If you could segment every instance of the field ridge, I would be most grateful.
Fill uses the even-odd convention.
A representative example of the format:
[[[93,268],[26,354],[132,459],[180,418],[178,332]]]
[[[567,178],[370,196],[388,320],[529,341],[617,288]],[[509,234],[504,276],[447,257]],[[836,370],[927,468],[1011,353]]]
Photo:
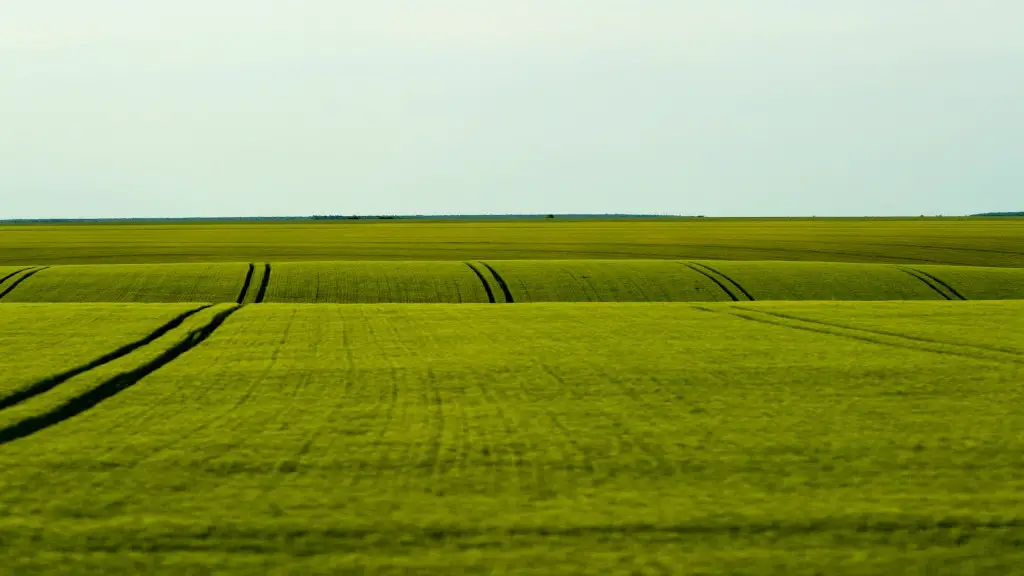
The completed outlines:
[[[0,293],[0,299],[4,298],[22,283],[34,275],[49,268],[47,267],[37,268],[26,273],[16,280],[13,283]]]
[[[231,307],[218,313],[208,322],[188,332],[184,337],[154,358],[128,370],[123,371],[50,409],[18,420],[0,430],[0,446],[31,435],[58,424],[82,413],[134,385],[144,378],[168,364],[208,339],[241,306],[233,305]],[[210,307],[205,307],[194,312],[199,312]]]
[[[474,273],[480,280],[487,295],[489,303],[496,303],[495,297],[492,289],[485,277],[477,268],[467,261],[466,264]]]

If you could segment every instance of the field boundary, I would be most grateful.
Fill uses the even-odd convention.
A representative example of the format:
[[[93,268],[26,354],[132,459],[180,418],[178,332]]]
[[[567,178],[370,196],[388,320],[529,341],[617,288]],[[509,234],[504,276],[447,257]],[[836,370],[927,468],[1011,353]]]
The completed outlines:
[[[489,303],[496,303],[495,297],[492,289],[487,281],[485,277],[478,269],[468,262],[466,262],[467,267],[469,267],[478,278],[481,282],[486,292],[488,299]]]
[[[717,276],[734,287],[737,292],[742,294],[748,302],[757,300],[740,284],[727,275],[716,269],[703,263],[695,261],[687,261],[686,264],[693,269],[715,280]],[[735,301],[743,301],[734,293],[731,294],[735,297]],[[728,290],[726,292],[733,292]]]
[[[270,263],[265,263],[264,268],[264,272],[254,303],[257,304],[263,303],[268,289],[271,273],[271,267]]]
[[[242,287],[236,302],[238,305],[244,304],[246,298],[255,272],[255,265],[251,262],[248,266],[248,270]]]
[[[943,287],[959,300],[965,301],[969,300],[949,284],[941,279],[925,271],[916,268],[908,267],[905,269],[911,270],[930,279]]]
[[[146,345],[151,343],[179,326],[192,316],[213,306],[205,305],[179,315],[158,328],[147,336],[118,348],[111,352],[84,364],[66,371],[46,378],[4,397],[0,398],[0,410],[7,409],[53,389],[74,377],[123,357]]]
[[[152,360],[133,369],[121,373],[103,382],[86,392],[68,400],[59,406],[43,414],[27,418],[0,430],[0,445],[26,437],[65,421],[84,412],[134,385],[144,378],[168,364],[206,340],[234,313],[241,308],[236,306],[218,314],[207,324],[191,331],[180,341]]]
[[[49,267],[42,267],[29,271],[16,280],[6,289],[0,292],[0,301],[4,298],[22,283],[42,271],[49,269]]]
[[[481,264],[487,268],[498,283],[505,298],[505,303],[514,303],[514,299],[506,282],[495,269],[486,262],[481,262]]]

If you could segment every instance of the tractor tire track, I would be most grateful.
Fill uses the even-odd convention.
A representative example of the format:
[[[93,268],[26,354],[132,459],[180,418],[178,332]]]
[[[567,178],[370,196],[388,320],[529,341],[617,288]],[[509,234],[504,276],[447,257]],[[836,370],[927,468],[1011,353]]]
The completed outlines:
[[[924,284],[933,291],[946,300],[954,300],[953,296],[943,291],[926,277],[916,272],[916,270],[900,266],[896,266],[899,270],[914,278]]]
[[[254,303],[259,304],[264,302],[270,279],[271,273],[271,265],[266,262],[263,276]]]
[[[485,262],[481,262],[490,272],[499,285],[505,298],[505,303],[514,303],[514,299],[506,282],[495,269]]]
[[[74,377],[128,355],[136,350],[153,342],[179,326],[190,317],[212,306],[205,305],[182,314],[174,318],[143,338],[125,345],[107,354],[75,368],[47,378],[30,385],[23,389],[0,399],[0,410],[9,408],[51,390]]]
[[[750,301],[755,301],[756,299],[740,284],[728,276],[718,270],[700,262],[692,262],[692,264],[719,276],[731,284]]]
[[[484,288],[488,298],[489,303],[496,303],[495,297],[493,292],[484,275],[475,267],[466,261],[466,265],[471,269],[481,282]]]
[[[0,301],[5,297],[22,283],[36,274],[45,270],[50,267],[43,267],[28,272],[15,281],[6,289],[2,292],[0,292]]]
[[[34,267],[27,267],[15,271],[7,275],[0,279],[0,285],[3,285],[6,281],[15,276],[19,274],[28,270],[32,269]]]
[[[57,425],[85,412],[106,400],[135,385],[144,378],[170,363],[207,340],[239,307],[234,307],[218,314],[206,325],[190,332],[184,339],[165,351],[156,358],[138,367],[120,374],[98,385],[87,392],[69,400],[60,406],[44,414],[26,419],[0,430],[0,446]]]
[[[712,275],[688,262],[684,262],[683,265],[693,270],[714,282],[733,302],[740,302],[739,298],[722,283],[722,282]]]
[[[939,278],[925,271],[915,268],[905,266],[906,270],[911,270],[930,279],[947,290],[956,298],[962,301],[966,301],[968,299],[947,283]]]
[[[997,355],[1007,355],[1013,357],[1006,360],[1013,362],[1024,363],[1024,353],[1012,349],[981,346],[967,343],[956,343],[916,336],[907,335],[894,332],[850,326],[836,323],[823,321],[763,310],[755,310],[747,308],[738,308],[748,312],[753,312],[790,320],[846,330],[915,341],[921,343],[972,349],[985,353],[993,353]]]
[[[905,350],[928,352],[945,356],[950,356],[997,363],[1011,363],[1024,364],[1022,360],[998,359],[993,357],[967,353],[962,351],[935,348],[922,345],[916,345],[915,341],[900,337],[896,340],[908,340],[905,342],[899,343],[871,337],[869,332],[855,333],[854,334],[841,332],[836,329],[830,330],[823,327],[800,325],[794,322],[788,323],[778,319],[766,318],[731,312],[725,313],[749,321],[775,326],[854,340]],[[858,330],[849,330],[849,332],[861,332]]]
[[[245,278],[244,283],[236,302],[240,305],[244,304],[246,297],[251,285],[255,270],[255,265],[251,262],[248,266],[248,270]]]

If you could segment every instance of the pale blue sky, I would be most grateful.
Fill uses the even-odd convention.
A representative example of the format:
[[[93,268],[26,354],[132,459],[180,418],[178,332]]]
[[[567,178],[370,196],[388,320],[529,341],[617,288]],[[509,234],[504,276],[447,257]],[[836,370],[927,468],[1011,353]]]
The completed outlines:
[[[386,0],[153,0],[0,0],[0,218],[431,213],[629,212],[722,215],[912,215],[1024,209],[1024,3],[1020,0]]]

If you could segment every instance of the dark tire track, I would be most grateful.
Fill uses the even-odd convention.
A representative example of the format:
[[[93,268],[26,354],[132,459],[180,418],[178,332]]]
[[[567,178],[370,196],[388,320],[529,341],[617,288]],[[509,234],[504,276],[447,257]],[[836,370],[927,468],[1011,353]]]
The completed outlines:
[[[733,302],[740,302],[739,298],[720,281],[712,275],[688,262],[682,263],[687,267],[693,270],[714,282]]]
[[[947,289],[951,294],[960,300],[965,301],[968,299],[950,285],[941,279],[925,271],[915,268],[907,267],[908,270],[912,270],[928,278]]]
[[[514,303],[513,297],[508,286],[504,280],[495,269],[485,262],[481,262],[490,272],[498,283],[504,295],[506,303]]]
[[[213,305],[205,305],[182,314],[174,318],[143,338],[130,343],[85,364],[42,380],[14,393],[0,399],[0,410],[9,408],[52,389],[76,376],[125,356],[142,347],[151,343],[179,326],[190,317]]]
[[[693,262],[693,264],[709,271],[712,273],[722,277],[737,289],[750,301],[755,301],[756,299],[740,284],[728,276],[718,270],[700,262]]]
[[[926,277],[919,273],[915,269],[898,266],[897,268],[907,274],[923,283],[946,300],[953,300],[954,297],[944,292],[935,284]]]
[[[466,261],[466,265],[474,272],[474,274],[478,277],[482,284],[486,292],[488,299],[489,303],[496,303],[496,301],[493,292],[484,275],[475,267]]]
[[[917,341],[900,336],[895,338],[906,342],[898,343],[870,337],[882,335],[857,329],[845,329],[855,334],[840,332],[813,325],[800,325],[795,321],[785,322],[780,319],[752,316],[735,312],[725,312],[732,316],[753,322],[802,331],[865,342],[897,349],[932,353],[942,355],[1003,364],[1007,362],[1020,364],[1024,362],[1019,360],[1006,358],[998,359],[991,356],[985,356],[954,350],[944,350],[928,347],[921,341]],[[942,345],[949,348],[956,348],[956,345],[942,343]],[[752,310],[741,309],[748,313]]]
[[[1,285],[11,278],[21,273],[31,269],[33,267],[27,267],[15,271],[7,275],[0,279],[0,285]]]
[[[218,314],[206,325],[189,333],[185,338],[146,364],[113,377],[81,395],[44,414],[26,419],[0,430],[0,445],[32,435],[83,413],[97,405],[136,384],[141,380],[194,348],[206,340],[234,313],[241,308],[235,307]]]
[[[256,297],[254,303],[258,304],[264,302],[264,301],[269,284],[271,272],[271,265],[268,263],[265,264],[264,274]]]
[[[22,283],[36,274],[45,270],[50,267],[43,267],[31,271],[25,274],[21,277],[15,281],[6,289],[2,292],[0,292],[0,299],[3,299],[5,297]]]
[[[255,271],[255,265],[250,262],[243,286],[237,300],[237,304],[241,305],[244,304],[247,294],[250,288]]]
[[[988,353],[1005,354],[1018,357],[1016,360],[1007,359],[1015,362],[1024,363],[1024,353],[1009,348],[989,347],[965,343],[957,343],[881,330],[850,326],[838,323],[806,318],[798,316],[765,310],[755,310],[750,308],[736,307],[747,312],[753,312],[799,322],[814,324],[846,330],[903,339],[930,344],[972,349]]]

